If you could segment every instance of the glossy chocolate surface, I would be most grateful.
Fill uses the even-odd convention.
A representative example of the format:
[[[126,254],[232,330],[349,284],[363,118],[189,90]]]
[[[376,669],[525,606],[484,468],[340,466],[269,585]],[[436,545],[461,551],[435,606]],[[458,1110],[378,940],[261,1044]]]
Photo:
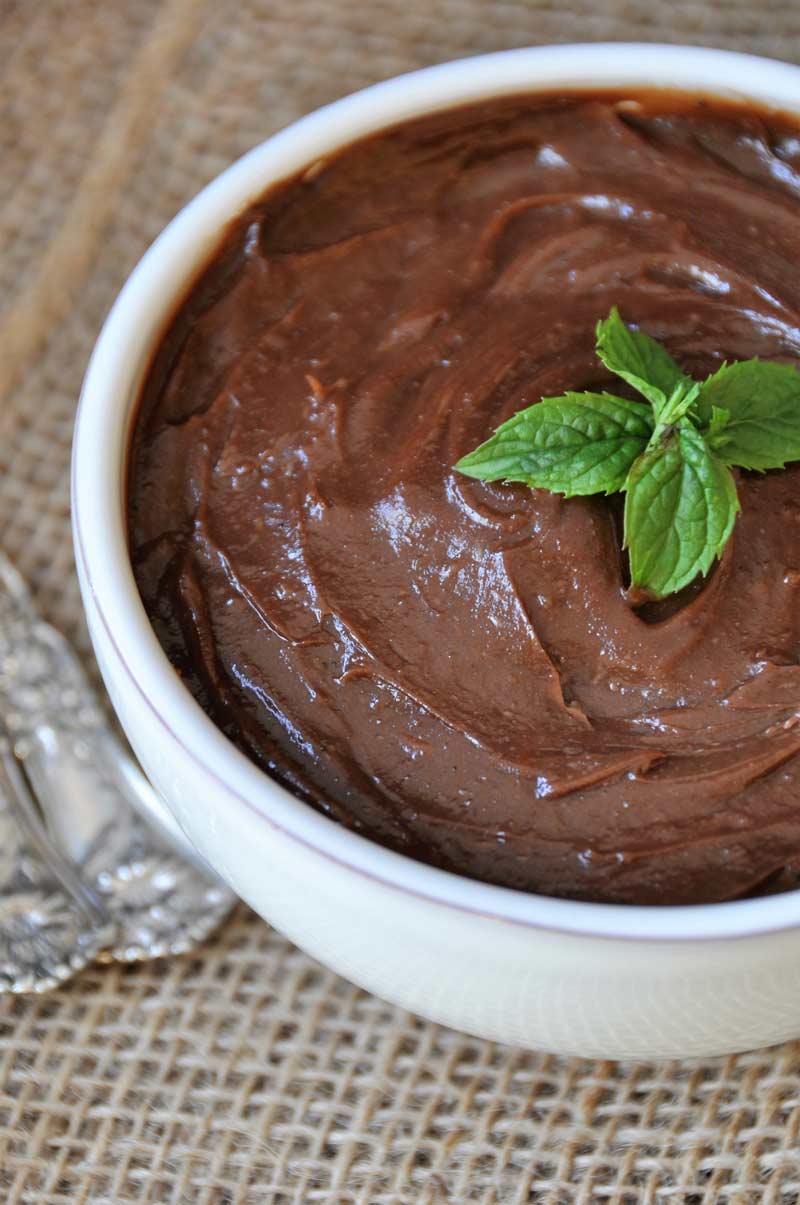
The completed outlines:
[[[518,486],[483,485],[452,472],[452,465],[516,410],[569,388],[624,388],[601,368],[593,352],[595,322],[612,307],[664,343],[687,371],[702,377],[727,358],[797,359],[800,345],[800,132],[782,119],[654,94],[643,98],[514,98],[425,119],[366,140],[271,192],[230,228],[217,255],[176,316],[149,376],[135,435],[130,476],[130,542],[139,588],[164,649],[204,707],[241,749],[302,798],[376,841],[425,861],[492,883],[584,899],[649,903],[714,901],[800,884],[800,469],[737,476],[743,510],[722,561],[707,579],[671,602],[637,609],[627,597],[617,501],[601,497],[571,500]]]

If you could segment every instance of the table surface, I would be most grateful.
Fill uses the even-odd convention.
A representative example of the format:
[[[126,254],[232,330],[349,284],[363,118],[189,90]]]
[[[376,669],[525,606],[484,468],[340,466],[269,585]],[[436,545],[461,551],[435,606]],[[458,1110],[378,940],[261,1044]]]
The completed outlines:
[[[131,968],[94,968],[47,998],[0,1000],[0,1188],[5,1205],[73,1202],[155,1205],[451,1205],[470,1203],[784,1203],[800,1201],[800,1043],[732,1058],[690,1062],[620,1064],[567,1059],[491,1045],[429,1024],[373,998],[316,964],[242,907],[216,937],[196,953],[167,963]],[[659,7],[643,0],[274,0],[113,0],[0,0],[0,347],[0,543],[33,583],[43,610],[88,654],[68,533],[68,453],[77,392],[94,337],[115,293],[146,246],[181,205],[232,159],[303,112],[378,79],[448,58],[538,42],[629,39],[691,42],[736,48],[800,61],[800,9],[795,2],[680,0]]]

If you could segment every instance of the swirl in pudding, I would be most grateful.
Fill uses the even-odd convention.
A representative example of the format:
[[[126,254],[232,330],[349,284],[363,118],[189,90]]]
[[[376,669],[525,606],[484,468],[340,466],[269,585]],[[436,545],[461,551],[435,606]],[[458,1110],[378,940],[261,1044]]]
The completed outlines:
[[[274,189],[235,222],[166,333],[144,389],[132,448],[129,505],[132,558],[142,598],[165,650],[203,707],[246,754],[300,797],[366,836],[418,859],[492,883],[579,899],[647,903],[715,901],[800,885],[800,468],[736,476],[743,510],[722,560],[708,578],[666,603],[637,608],[628,594],[615,499],[569,499],[519,486],[481,484],[454,473],[453,464],[517,410],[565,390],[623,388],[597,364],[594,325],[612,306],[664,344],[687,371],[700,379],[726,359],[797,360],[800,348],[800,129],[785,118],[683,96],[639,96],[514,97],[425,118],[368,138]]]

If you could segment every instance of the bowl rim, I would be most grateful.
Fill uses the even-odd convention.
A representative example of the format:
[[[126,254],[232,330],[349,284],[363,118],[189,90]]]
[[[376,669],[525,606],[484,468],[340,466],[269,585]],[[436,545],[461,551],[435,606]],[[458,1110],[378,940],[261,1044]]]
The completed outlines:
[[[415,116],[494,96],[558,89],[669,88],[800,113],[800,67],[775,60],[712,48],[652,43],[582,43],[514,49],[441,64],[380,82],[306,115],[255,147],[216,177],[177,214],[148,249],[121,290],[101,330],[87,369],[76,416],[71,479],[73,536],[85,606],[100,622],[131,687],[165,732],[227,794],[286,835],[346,869],[423,900],[516,925],[585,937],[634,941],[693,942],[748,937],[800,926],[800,890],[751,899],[709,904],[649,906],[598,903],[548,897],[481,882],[436,868],[387,849],[344,827],[302,802],[251,762],[205,714],[180,679],[157,640],[136,588],[127,547],[123,486],[132,414],[154,345],[179,302],[220,241],[226,224],[273,184],[367,134]]]

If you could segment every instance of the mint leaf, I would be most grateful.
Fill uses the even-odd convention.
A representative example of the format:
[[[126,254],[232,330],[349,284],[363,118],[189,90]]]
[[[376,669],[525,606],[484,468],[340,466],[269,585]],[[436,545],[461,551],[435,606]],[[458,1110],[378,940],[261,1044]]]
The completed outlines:
[[[656,341],[644,333],[628,328],[615,306],[607,319],[598,322],[596,330],[596,352],[605,366],[630,384],[652,404],[659,419],[662,409],[679,386],[689,387],[692,383],[665,349]]]
[[[729,539],[739,507],[734,479],[728,467],[708,448],[703,437],[688,419],[683,419],[669,437],[643,454],[634,464],[627,481],[624,519],[625,543],[629,550],[632,585],[644,587],[658,598],[679,590],[701,573],[706,573]]]
[[[709,424],[706,434],[720,458],[727,464],[760,471],[783,467],[787,462],[800,460],[800,373],[792,366],[752,359],[723,366],[700,386],[698,409],[700,420]],[[728,419],[723,429],[712,430],[714,408],[727,411]]]
[[[545,488],[568,496],[615,492],[622,488],[632,464],[645,449],[653,431],[652,417],[648,409],[640,403],[604,394],[570,392],[560,397],[547,398],[519,412],[500,426],[491,438],[456,464],[455,469],[465,475],[487,481],[520,482],[535,488]]]

